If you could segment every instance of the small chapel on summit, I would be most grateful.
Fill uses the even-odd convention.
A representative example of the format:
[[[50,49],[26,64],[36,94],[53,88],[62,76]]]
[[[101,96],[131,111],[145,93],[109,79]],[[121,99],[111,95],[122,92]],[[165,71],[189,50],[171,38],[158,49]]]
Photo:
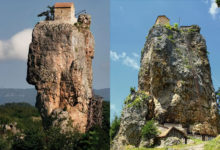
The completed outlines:
[[[170,24],[170,22],[169,18],[164,15],[159,15],[161,16],[158,16],[156,20],[155,25],[159,25],[157,24],[163,25]]]
[[[61,20],[70,21],[74,23],[78,21],[77,20],[75,17],[75,10],[74,5],[73,3],[69,3],[65,2],[66,3],[55,3],[54,8],[54,20]]]

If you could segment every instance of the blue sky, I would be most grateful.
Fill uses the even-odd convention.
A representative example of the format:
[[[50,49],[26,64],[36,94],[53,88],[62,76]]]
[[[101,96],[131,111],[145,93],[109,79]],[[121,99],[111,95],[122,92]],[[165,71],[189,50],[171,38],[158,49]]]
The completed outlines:
[[[52,6],[56,2],[74,2],[76,11],[86,9],[88,13],[92,15],[92,21],[91,30],[95,38],[95,56],[93,61],[94,85],[93,83],[95,89],[109,88],[110,84],[109,52],[110,46],[110,13],[109,0],[54,0],[5,0],[1,2],[0,9],[0,19],[1,17],[0,26],[0,88],[27,88],[34,87],[27,84],[26,80],[26,66],[28,48],[31,40],[31,33],[36,23],[40,20],[37,16],[40,13],[46,10],[48,5]]]
[[[111,84],[111,121],[115,114],[120,115],[124,100],[129,93],[130,87],[133,86],[137,87],[139,64],[140,66],[140,52],[144,45],[146,37],[150,28],[153,26],[158,15],[165,15],[171,20],[171,24],[178,23],[181,25],[189,25],[196,24],[201,27],[201,33],[207,41],[207,48],[210,53],[209,58],[211,66],[212,76],[213,82],[216,89],[220,86],[220,72],[219,68],[220,64],[220,45],[219,47],[220,39],[220,10],[216,6],[213,0],[110,0],[110,11],[111,19],[110,23],[111,45],[111,70],[110,74]]]

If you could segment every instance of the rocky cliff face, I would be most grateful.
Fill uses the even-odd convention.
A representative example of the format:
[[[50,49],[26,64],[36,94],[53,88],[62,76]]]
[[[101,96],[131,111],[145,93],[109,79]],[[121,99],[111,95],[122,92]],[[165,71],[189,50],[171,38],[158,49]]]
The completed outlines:
[[[80,15],[77,24],[71,24],[70,22],[54,21],[43,21],[38,23],[34,28],[28,56],[28,64],[27,79],[28,83],[35,85],[37,92],[37,100],[36,104],[42,116],[45,127],[52,124],[55,125],[60,124],[63,129],[70,124],[73,126],[78,128],[81,132],[85,132],[88,127],[88,123],[92,121],[87,118],[91,118],[90,107],[94,100],[92,90],[92,60],[94,56],[94,39],[89,27],[90,27],[91,19],[89,15]],[[100,122],[100,118],[95,121],[98,125]],[[100,100],[98,104],[101,104]]]
[[[156,25],[150,31],[148,37],[141,54],[141,65],[139,73],[138,90],[145,93],[151,98],[140,100],[140,107],[135,106],[133,111],[128,112],[128,105],[126,105],[122,112],[121,123],[119,134],[115,137],[115,150],[121,145],[125,145],[129,144],[137,146],[140,142],[140,140],[135,142],[127,135],[130,131],[129,125],[133,121],[134,130],[140,132],[140,129],[146,121],[154,118],[159,124],[170,123],[181,124],[187,131],[189,133],[204,135],[216,136],[218,133],[218,123],[217,105],[214,90],[212,83],[209,60],[208,61],[206,44],[205,40],[200,33],[200,28],[196,25],[184,27],[176,28],[170,26]],[[130,98],[131,104],[134,103],[135,99]],[[141,121],[132,118],[132,116],[138,117]],[[140,138],[140,134],[136,135],[136,139]],[[129,117],[132,120],[127,123]],[[135,112],[140,111],[138,116]]]

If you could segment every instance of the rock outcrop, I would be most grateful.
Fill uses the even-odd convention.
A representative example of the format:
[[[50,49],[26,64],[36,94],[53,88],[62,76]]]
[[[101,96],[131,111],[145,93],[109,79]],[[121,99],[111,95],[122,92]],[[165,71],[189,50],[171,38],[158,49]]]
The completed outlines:
[[[82,13],[79,17],[78,22],[74,24],[70,22],[60,21],[42,21],[37,24],[33,30],[32,39],[29,50],[28,59],[28,63],[27,80],[29,84],[35,85],[37,92],[37,100],[36,105],[40,112],[45,127],[52,125],[56,125],[59,123],[64,130],[68,124],[78,129],[82,132],[85,132],[91,124],[91,119],[95,119],[92,123],[101,124],[101,107],[98,107],[96,119],[91,117],[90,107],[94,100],[92,90],[92,81],[93,77],[92,72],[92,60],[94,56],[94,39],[92,34],[89,29],[91,21],[91,17]],[[103,104],[99,100],[99,105]]]
[[[122,111],[121,118],[120,129],[117,135],[114,139],[112,146],[113,150],[123,150],[123,146],[126,145],[132,145],[137,147],[139,144],[141,140],[141,130],[144,125],[145,125],[146,121],[146,117],[149,112],[148,111],[148,103],[145,102],[148,101],[152,98],[150,97],[149,97],[144,93],[139,93],[133,92],[127,97],[124,104],[125,104],[125,106]]]
[[[187,133],[194,134],[214,136],[218,135],[218,121],[217,104],[211,77],[210,65],[207,55],[208,54],[205,40],[200,33],[200,28],[196,25],[180,27],[180,28],[167,25],[155,25],[150,31],[141,54],[141,65],[138,78],[138,92],[143,92],[150,97],[146,99],[141,98],[139,107],[127,107],[131,105],[125,105],[125,106],[122,112],[120,128],[118,134],[113,142],[113,149],[119,149],[125,145],[133,145],[138,146],[141,140],[140,130],[147,121],[153,118],[157,123],[162,125],[166,123],[181,124],[185,128]],[[135,136],[136,141],[129,136],[131,127],[137,134]],[[131,98],[131,104],[134,103],[135,99]],[[131,109],[133,111],[127,111]]]

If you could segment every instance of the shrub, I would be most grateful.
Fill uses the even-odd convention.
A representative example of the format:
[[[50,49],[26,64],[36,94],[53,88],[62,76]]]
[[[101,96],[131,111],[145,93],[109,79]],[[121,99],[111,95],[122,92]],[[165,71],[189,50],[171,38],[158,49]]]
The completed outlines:
[[[125,105],[129,104],[131,101],[131,94],[129,94],[126,98],[124,102]]]
[[[176,22],[174,25],[175,26],[169,25],[171,24],[166,24],[165,27],[170,30],[179,31],[179,26]]]
[[[175,23],[174,25],[174,29],[178,30],[179,26],[178,23]]]
[[[126,106],[129,107],[138,106],[143,100],[140,96],[136,96],[137,97],[133,100],[134,101]]]
[[[174,39],[173,38],[173,35],[169,35],[168,38],[170,40]]]
[[[145,92],[141,91],[137,91],[133,98],[131,100],[131,94],[127,97],[124,103],[126,106],[127,104],[128,109],[130,107],[136,106],[140,106],[141,103],[149,97]]]
[[[130,94],[132,94],[136,92],[136,88],[134,87],[130,87]]]
[[[173,27],[169,24],[166,24],[165,27],[170,30],[172,30]]]
[[[9,150],[9,144],[6,139],[3,138],[1,134],[0,137],[0,150]]]
[[[147,139],[151,139],[156,137],[158,133],[157,129],[154,123],[154,120],[149,120],[151,121],[147,121],[147,122],[142,129],[141,133],[142,137]]]
[[[119,130],[120,126],[120,118],[116,116],[115,117],[111,124],[110,131],[110,141],[112,141],[117,134]]]

